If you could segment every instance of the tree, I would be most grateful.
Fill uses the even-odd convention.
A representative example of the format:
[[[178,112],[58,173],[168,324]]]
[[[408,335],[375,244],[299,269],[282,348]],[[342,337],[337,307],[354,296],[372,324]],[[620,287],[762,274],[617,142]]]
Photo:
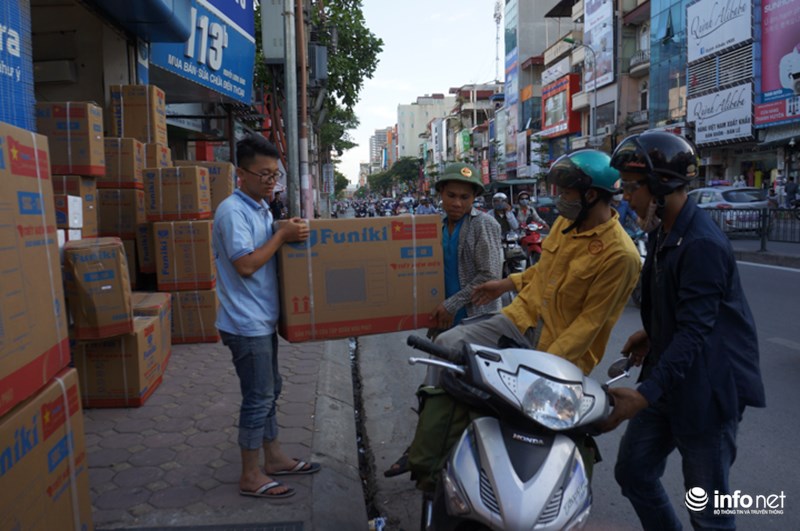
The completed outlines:
[[[383,41],[372,33],[365,25],[361,0],[329,0],[324,2],[321,9],[314,10],[313,23],[319,29],[317,34],[320,42],[328,47],[328,77],[326,85],[325,108],[328,114],[320,129],[321,152],[333,150],[340,154],[356,145],[346,132],[357,127],[359,123],[354,110],[365,80],[372,77],[378,63],[378,55],[382,51]]]
[[[335,197],[340,198],[347,187],[349,185],[349,181],[343,174],[338,171],[334,170],[334,193]]]
[[[395,184],[405,184],[410,190],[416,190],[419,177],[420,159],[413,157],[402,157],[390,168],[389,172]]]
[[[394,182],[392,176],[389,171],[384,171],[371,174],[367,178],[370,190],[374,192],[378,192],[385,196],[390,195]]]

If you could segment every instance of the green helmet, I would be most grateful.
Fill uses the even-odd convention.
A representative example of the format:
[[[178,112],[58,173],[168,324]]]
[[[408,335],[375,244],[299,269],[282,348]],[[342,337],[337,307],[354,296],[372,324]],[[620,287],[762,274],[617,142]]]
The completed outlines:
[[[485,189],[479,173],[472,165],[464,163],[450,163],[445,168],[444,173],[438,178],[435,187],[439,193],[444,183],[448,181],[458,181],[472,184],[476,191],[476,195],[484,193]]]
[[[605,190],[614,194],[620,192],[620,176],[618,170],[610,166],[611,157],[606,153],[592,149],[582,149],[561,156],[554,162],[549,171],[547,180],[549,184],[565,188],[573,188],[583,191],[593,188]]]

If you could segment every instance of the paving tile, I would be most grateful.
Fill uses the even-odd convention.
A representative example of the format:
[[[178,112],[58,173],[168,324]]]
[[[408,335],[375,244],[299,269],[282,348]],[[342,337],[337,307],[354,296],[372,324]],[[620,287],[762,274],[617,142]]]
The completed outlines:
[[[129,508],[129,512],[132,516],[137,517],[143,516],[148,514],[155,510],[153,506],[147,503],[142,503]]]
[[[283,443],[299,443],[310,442],[313,434],[307,429],[291,427],[279,431],[278,439]]]
[[[149,448],[171,448],[185,442],[185,437],[180,433],[158,433],[154,435],[143,439],[143,444]]]
[[[184,512],[190,515],[204,515],[210,513],[210,507],[206,503],[202,502],[198,502],[189,505],[183,508]]]
[[[94,505],[100,509],[126,509],[147,501],[151,495],[150,491],[144,488],[138,487],[120,488],[103,493],[94,500]]]
[[[96,528],[105,527],[105,524],[110,524],[122,521],[126,514],[125,509],[119,509],[105,510],[95,507],[92,513],[92,518]]]
[[[311,418],[305,416],[288,415],[284,416],[278,416],[278,423],[279,427],[284,428],[291,428],[310,427],[313,423]]]
[[[117,463],[126,461],[132,454],[126,449],[104,449],[98,448],[98,449],[88,452],[88,462],[90,468],[109,467]]]
[[[99,443],[100,447],[108,449],[116,449],[127,448],[141,444],[143,439],[141,435],[137,433],[127,433],[123,434],[115,433],[112,435],[104,438]]]
[[[207,447],[189,448],[187,450],[178,452],[175,458],[175,461],[183,465],[205,465],[222,457],[222,452],[215,447]]]
[[[241,473],[241,465],[238,460],[235,462],[228,463],[223,461],[224,464],[216,469],[213,475],[213,478],[223,483],[233,484],[238,483]]]
[[[113,430],[115,421],[117,419],[103,420],[95,419],[88,415],[85,415],[85,433],[94,435]]]
[[[120,433],[136,433],[140,434],[144,431],[154,427],[155,423],[152,419],[146,418],[139,419],[122,419],[115,422],[114,430]]]
[[[311,423],[311,419],[314,413],[315,405],[298,402],[288,402],[279,407],[279,415],[302,416],[309,419],[309,426]]]
[[[91,485],[98,485],[107,484],[111,481],[115,474],[114,471],[109,468],[105,468],[91,467],[88,469],[89,475],[89,480]]]
[[[172,449],[166,448],[149,448],[131,456],[129,461],[134,466],[159,466],[173,460],[176,453]]]
[[[215,481],[214,476],[215,471],[211,468],[206,466],[199,465],[195,466],[181,466],[165,472],[163,480],[173,486],[187,486],[196,485],[202,482],[209,480]]]
[[[161,432],[180,433],[192,427],[195,422],[189,418],[171,418],[166,416],[158,419],[154,419],[156,423],[155,429]]]
[[[152,402],[153,398],[160,392],[157,391],[147,402],[143,407],[128,409],[127,417],[131,419],[151,419],[164,414],[164,409]],[[159,390],[163,392],[163,387]]]
[[[194,448],[209,447],[227,441],[227,433],[218,431],[216,432],[201,432],[187,438],[186,443]]]
[[[157,467],[134,467],[127,470],[115,474],[113,478],[114,483],[121,487],[143,487],[163,477],[164,471]]]
[[[159,492],[157,496],[153,496],[149,502],[154,506],[160,508],[179,508],[192,503],[195,503],[201,499],[204,493],[203,489],[193,486],[186,486],[184,487],[173,487]]]
[[[160,480],[147,484],[146,486],[151,492],[156,493],[165,489],[170,488],[171,485],[167,482],[162,480]]]
[[[202,420],[198,420],[195,424],[195,428],[204,432],[211,432],[218,431],[220,426],[233,426],[233,420],[229,413],[228,415],[218,416],[219,415],[212,416],[208,416]]]

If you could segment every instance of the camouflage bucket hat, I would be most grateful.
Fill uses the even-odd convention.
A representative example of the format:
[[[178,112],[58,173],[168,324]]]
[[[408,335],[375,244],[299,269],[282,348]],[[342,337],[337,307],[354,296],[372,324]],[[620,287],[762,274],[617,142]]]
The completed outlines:
[[[485,188],[478,171],[472,165],[464,163],[449,163],[446,167],[443,173],[438,179],[436,183],[436,190],[440,191],[443,184],[448,181],[458,181],[472,184],[476,189],[476,195],[481,194],[485,192]]]

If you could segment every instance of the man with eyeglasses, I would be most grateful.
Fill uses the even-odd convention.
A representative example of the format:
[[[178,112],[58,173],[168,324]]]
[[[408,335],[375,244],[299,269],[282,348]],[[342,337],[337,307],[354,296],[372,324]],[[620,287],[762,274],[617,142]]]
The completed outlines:
[[[685,487],[700,488],[709,493],[729,494],[729,470],[736,456],[736,432],[746,406],[765,407],[765,395],[759,367],[758,345],[754,321],[742,288],[730,242],[712,219],[687,196],[686,187],[697,175],[699,159],[694,146],[683,137],[665,132],[647,132],[626,138],[613,153],[611,165],[621,172],[623,193],[638,214],[642,228],[649,232],[647,257],[643,267],[641,316],[644,328],[629,337],[622,351],[642,367],[638,389],[619,387],[610,389],[616,405],[604,428],[611,429],[631,418],[620,444],[615,475],[625,497],[632,503],[644,529],[679,530],[682,526],[660,481],[668,456],[677,448],[681,455]],[[733,514],[714,515],[713,503],[702,510],[688,512],[694,529],[735,529]]]
[[[273,229],[273,217],[267,202],[280,175],[278,167],[279,154],[276,148],[261,136],[252,135],[238,142],[236,150],[238,189],[220,204],[214,217],[213,244],[218,275],[218,292],[220,303],[216,325],[225,345],[229,347],[240,383],[242,398],[240,410],[238,439],[242,461],[239,489],[240,495],[271,499],[285,498],[294,494],[296,490],[273,480],[274,476],[315,473],[320,469],[320,465],[290,458],[283,452],[277,439],[276,402],[280,394],[282,381],[278,369],[276,324],[279,316],[279,294],[276,255],[283,243],[305,241],[309,236],[308,224],[300,218],[293,218],[277,229]],[[259,461],[262,448],[264,453],[263,467]]]

